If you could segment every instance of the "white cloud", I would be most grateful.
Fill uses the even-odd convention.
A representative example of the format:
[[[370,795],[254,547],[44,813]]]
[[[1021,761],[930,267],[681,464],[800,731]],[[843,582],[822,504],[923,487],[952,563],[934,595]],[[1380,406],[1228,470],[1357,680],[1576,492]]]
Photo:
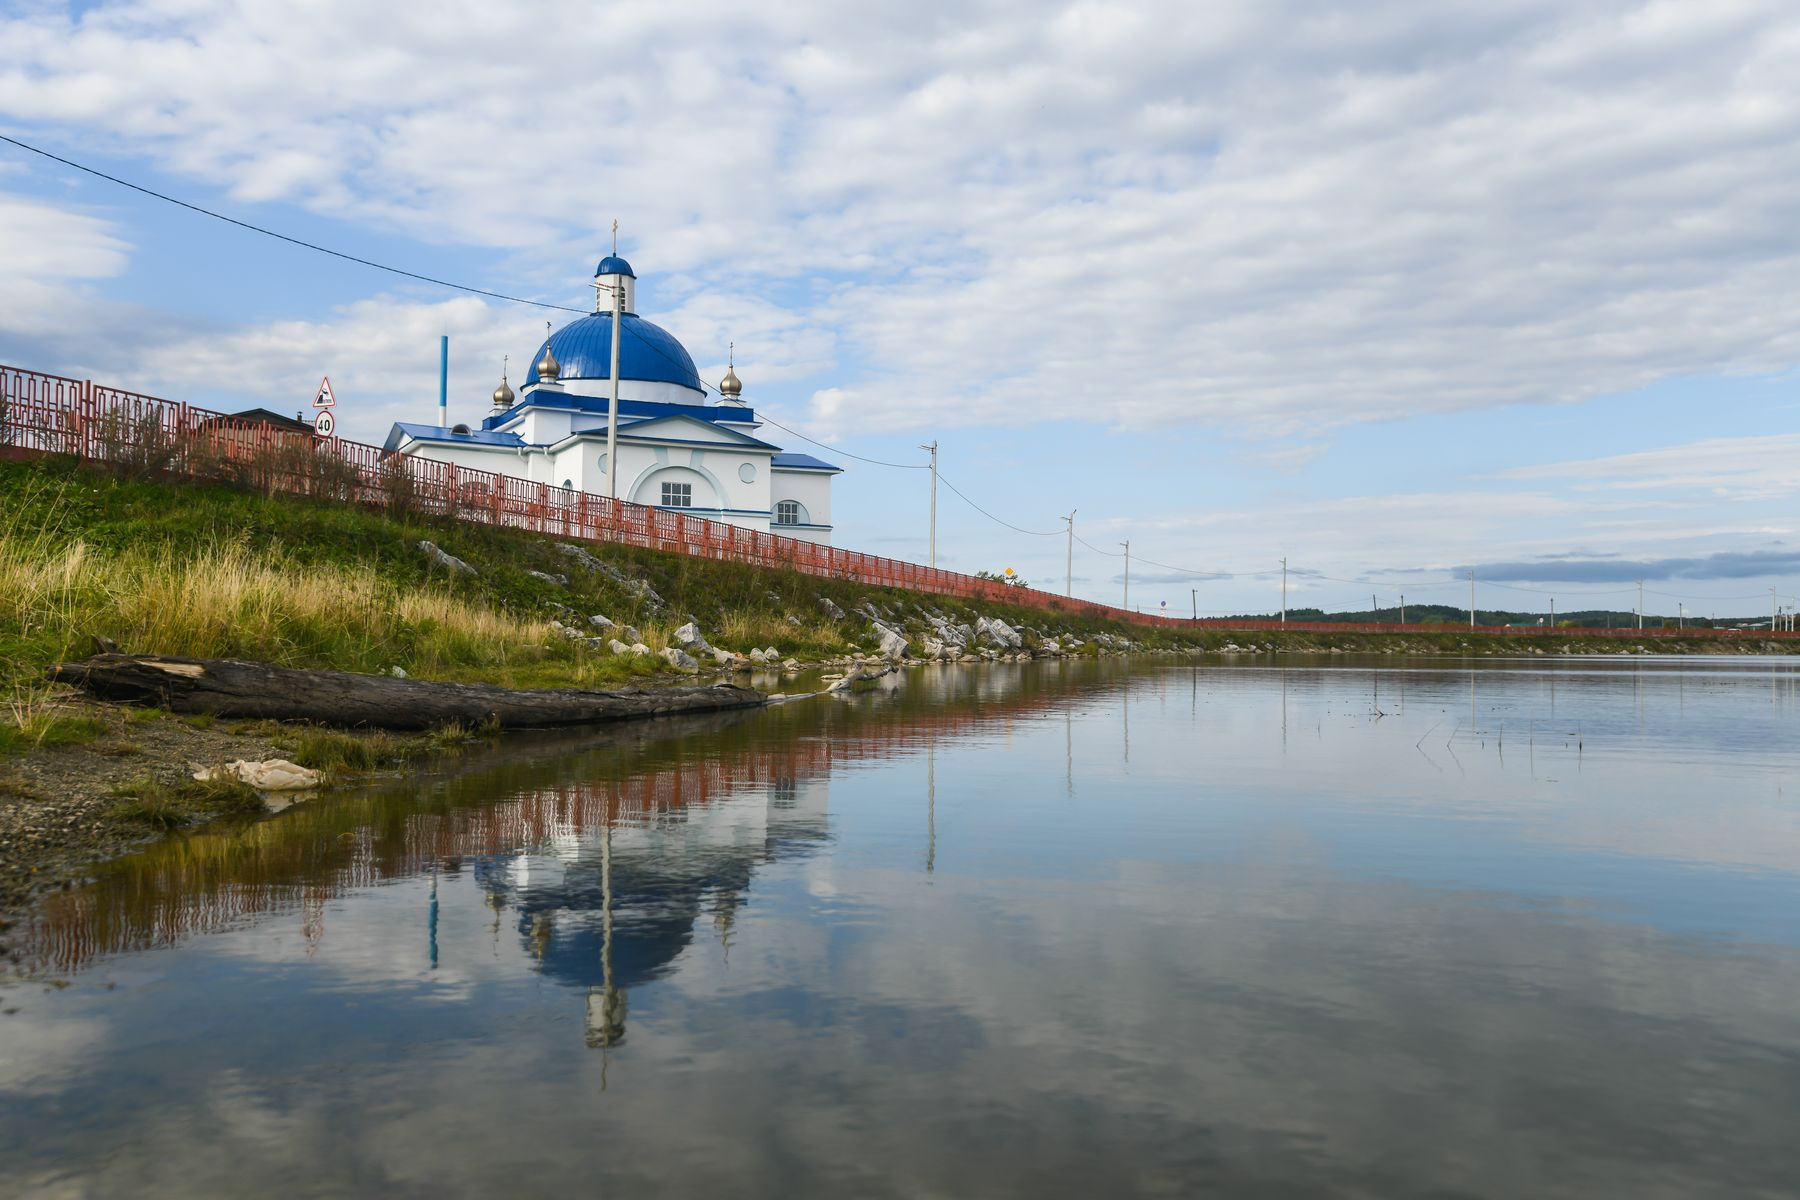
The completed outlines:
[[[6,286],[0,289],[0,331],[12,336],[50,336],[66,329],[85,305],[83,283],[121,274],[127,265],[129,248],[106,220],[18,195],[0,192],[0,259],[6,263]]]
[[[432,304],[380,296],[348,305],[319,320],[287,320],[254,327],[199,333],[143,349],[130,364],[132,386],[229,410],[251,405],[302,407],[309,405],[323,373],[330,376],[339,402],[340,435],[380,443],[393,420],[436,420],[439,335],[451,335],[449,394],[453,419],[467,421],[485,416],[506,355],[512,355],[511,379],[516,388],[529,365],[521,360],[542,338],[535,316],[468,296]],[[97,377],[116,377],[98,366],[89,373]]]
[[[0,22],[11,64],[0,70],[0,110],[80,146],[151,156],[163,170],[226,187],[238,201],[283,200],[428,238],[506,248],[559,284],[617,213],[643,270],[675,274],[748,303],[693,300],[683,319],[715,337],[743,328],[740,348],[771,383],[823,370],[862,430],[1088,416],[1139,428],[1174,420],[1278,435],[1404,415],[1616,392],[1672,375],[1779,369],[1800,360],[1800,254],[1788,234],[1800,191],[1800,16],[1781,3],[1425,6],[1389,2],[1330,9],[1296,3],[1065,5],[1057,9],[913,5],[902,13],[829,5],[753,10],[701,2],[606,12],[565,4],[384,9],[326,0],[300,22],[282,5],[137,0],[66,15],[37,9]],[[781,288],[815,296],[762,328],[749,315]]]
[[[1800,434],[1732,438],[1715,438],[1642,452],[1521,467],[1502,472],[1500,478],[1523,480],[1571,480],[1581,489],[1604,490],[1700,489],[1724,500],[1775,500],[1800,493]]]

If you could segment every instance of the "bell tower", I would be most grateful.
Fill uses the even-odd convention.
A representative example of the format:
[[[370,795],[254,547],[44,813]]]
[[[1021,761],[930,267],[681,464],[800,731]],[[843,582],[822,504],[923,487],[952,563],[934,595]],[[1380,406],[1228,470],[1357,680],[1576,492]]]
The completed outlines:
[[[613,251],[598,264],[592,285],[596,291],[594,312],[612,312],[614,290],[619,289],[622,294],[622,312],[635,316],[635,275],[630,264],[617,254],[617,235],[618,223],[616,218],[613,223]]]

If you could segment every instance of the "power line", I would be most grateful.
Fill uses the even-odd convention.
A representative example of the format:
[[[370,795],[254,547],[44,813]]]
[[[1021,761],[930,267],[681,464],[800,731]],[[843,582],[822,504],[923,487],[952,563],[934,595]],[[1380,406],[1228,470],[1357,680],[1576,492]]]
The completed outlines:
[[[1016,532],[1030,536],[1048,537],[1053,536],[1063,536],[1066,531],[1037,531],[1025,529],[999,518],[976,503],[941,474],[940,470],[937,479],[977,511],[997,523]]]
[[[6,135],[0,135],[1,141],[89,175],[183,209],[270,238],[345,261],[406,278],[467,293],[550,310],[586,314],[589,310],[516,296],[410,271],[327,247],[227,215],[132,182]],[[859,455],[814,439],[766,416],[762,419],[790,434],[829,451],[861,462],[897,469],[926,469],[924,464],[895,463]],[[1018,532],[1035,536],[1052,536],[1056,531],[1041,533],[1010,524],[982,508],[946,479],[943,483],[988,519]],[[674,366],[687,368],[635,330],[628,330],[637,342]],[[712,390],[701,380],[702,395]]]
[[[1636,586],[1631,586],[1611,589],[1589,590],[1551,588],[1537,588],[1510,584],[1489,580],[1481,580],[1482,586],[1535,594],[1563,596],[1590,595],[1615,595],[1634,591]]]
[[[223,214],[131,182],[8,136],[0,134],[0,140],[79,171],[164,202],[252,232],[335,258],[399,276],[463,292],[545,309],[582,313],[587,310],[487,290],[398,268],[310,242]]]
[[[1661,592],[1653,589],[1645,589],[1646,594],[1681,600],[1713,600],[1717,601],[1760,600],[1767,595],[1766,591],[1752,594],[1724,596],[1703,594],[1682,594]]]
[[[924,470],[929,469],[928,464],[911,464],[891,462],[864,457],[820,441],[782,424],[765,414],[759,414],[758,419],[821,448],[858,461],[896,469],[911,469]]]
[[[314,243],[195,204],[130,181],[1,133],[0,141],[88,175],[191,212],[310,251],[401,277],[469,294],[549,310],[585,314],[590,310],[508,294],[410,271]],[[853,460],[894,469],[925,470],[927,465],[890,462],[859,455],[812,438],[764,415],[763,420],[802,440]],[[1212,579],[1260,578],[1274,573],[1201,571],[1139,557],[1139,562],[1197,578]],[[1035,531],[1012,524],[983,508],[939,473],[940,481],[979,513],[1003,527],[1028,536],[1057,536],[1065,531]],[[1484,586],[1540,595],[1616,595],[1633,589],[1575,590],[1536,588],[1484,580]],[[1727,596],[1703,594],[1687,595],[1645,589],[1650,595],[1681,600],[1734,601],[1760,599],[1761,593]],[[633,329],[628,329],[638,343],[677,367],[687,368]],[[1365,586],[1398,586],[1366,580],[1346,580],[1316,574],[1319,580]],[[1073,539],[1092,552],[1112,557],[1122,557],[1121,553],[1102,550],[1076,535]],[[1406,586],[1418,588],[1450,587],[1454,584],[1408,581]],[[702,394],[713,390],[701,381]]]
[[[1112,557],[1123,557],[1122,552],[1103,550],[1094,546],[1078,535],[1073,535],[1075,541],[1094,553]]]

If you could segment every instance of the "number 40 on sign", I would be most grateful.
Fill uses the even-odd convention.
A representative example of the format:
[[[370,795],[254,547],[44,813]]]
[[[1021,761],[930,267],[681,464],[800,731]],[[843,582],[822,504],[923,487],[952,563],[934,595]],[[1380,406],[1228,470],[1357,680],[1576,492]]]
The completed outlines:
[[[328,438],[334,434],[335,420],[331,409],[337,404],[328,376],[323,377],[315,396],[313,407],[320,410],[316,415],[314,425],[316,435],[321,438]]]

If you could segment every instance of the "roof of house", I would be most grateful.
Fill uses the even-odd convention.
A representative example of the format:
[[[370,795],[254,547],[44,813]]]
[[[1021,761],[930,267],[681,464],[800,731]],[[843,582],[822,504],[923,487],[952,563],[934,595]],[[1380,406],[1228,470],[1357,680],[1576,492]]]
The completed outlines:
[[[396,449],[403,437],[418,441],[432,441],[456,444],[469,444],[509,448],[516,448],[525,444],[517,433],[500,433],[485,429],[470,429],[464,426],[447,427],[420,423],[396,422],[392,428],[382,448],[389,451]]]
[[[311,424],[301,419],[286,416],[265,408],[259,407],[211,418],[202,424],[209,424],[226,420],[243,423],[274,426],[290,431],[312,435],[315,431]]]
[[[841,474],[844,469],[807,454],[794,452],[781,452],[772,457],[771,464],[772,469],[828,471]]]

